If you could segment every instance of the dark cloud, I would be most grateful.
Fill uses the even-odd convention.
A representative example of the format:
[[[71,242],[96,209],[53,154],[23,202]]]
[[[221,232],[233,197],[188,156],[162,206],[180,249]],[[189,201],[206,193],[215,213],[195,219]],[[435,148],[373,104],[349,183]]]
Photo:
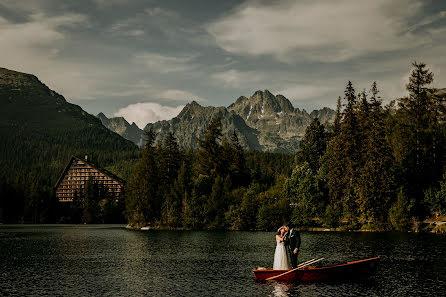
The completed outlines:
[[[228,105],[241,95],[250,96],[256,89],[269,89],[287,96],[296,107],[309,109],[335,105],[337,96],[341,95],[347,80],[353,80],[358,90],[369,87],[372,81],[377,80],[382,90],[382,96],[387,99],[403,95],[405,80],[413,60],[424,60],[434,70],[436,87],[445,87],[446,74],[440,72],[446,65],[446,2],[440,1],[403,0],[387,1],[368,1],[344,0],[335,4],[331,1],[137,1],[111,0],[79,1],[18,1],[4,0],[0,5],[0,66],[35,74],[48,85],[88,111],[95,114],[101,111],[111,115],[123,110],[131,123],[131,112],[138,102],[154,102],[160,105],[144,104],[146,110],[156,106],[151,117],[156,118],[157,112],[163,117],[176,107],[194,99],[210,105]]]

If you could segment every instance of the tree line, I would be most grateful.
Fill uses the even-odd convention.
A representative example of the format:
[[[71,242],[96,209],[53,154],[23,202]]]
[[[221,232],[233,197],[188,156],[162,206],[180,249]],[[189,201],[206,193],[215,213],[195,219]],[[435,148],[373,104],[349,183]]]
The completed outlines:
[[[242,147],[235,132],[229,140],[222,136],[221,123],[219,118],[215,118],[210,122],[205,133],[199,142],[199,149],[195,151],[185,151],[181,149],[172,133],[168,134],[162,143],[154,144],[155,135],[153,131],[146,132],[147,141],[141,158],[134,170],[126,186],[126,215],[131,226],[140,227],[148,224],[197,229],[251,229],[256,228],[258,207],[257,195],[273,187],[276,183],[276,178],[290,173],[293,157],[288,155],[257,152],[245,152]]]
[[[169,134],[162,143],[154,144],[155,132],[147,131],[147,141],[140,160],[135,167],[126,188],[126,217],[131,226],[159,225],[195,229],[273,230],[285,220],[291,220],[302,226],[321,226],[354,229],[407,230],[427,216],[446,214],[446,201],[445,148],[446,134],[444,97],[436,94],[435,90],[429,87],[433,81],[433,75],[424,63],[415,62],[407,85],[408,95],[383,106],[376,81],[372,84],[370,90],[357,92],[351,82],[347,84],[343,98],[338,98],[336,116],[332,124],[321,123],[316,119],[308,126],[293,161],[274,154],[245,152],[241,146],[235,132],[229,140],[222,136],[220,119],[216,118],[211,121],[196,151],[185,151],[179,147],[173,134]]]

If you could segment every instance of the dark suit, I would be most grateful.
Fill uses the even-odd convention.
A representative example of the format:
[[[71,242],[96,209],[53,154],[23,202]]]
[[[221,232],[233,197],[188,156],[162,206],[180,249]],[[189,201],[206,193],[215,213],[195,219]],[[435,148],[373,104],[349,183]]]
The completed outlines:
[[[299,252],[301,241],[300,234],[297,230],[293,228],[286,237],[285,243],[288,249],[289,255],[290,253],[292,267],[295,268],[297,267],[298,252]],[[295,255],[294,251],[297,247],[298,251]]]

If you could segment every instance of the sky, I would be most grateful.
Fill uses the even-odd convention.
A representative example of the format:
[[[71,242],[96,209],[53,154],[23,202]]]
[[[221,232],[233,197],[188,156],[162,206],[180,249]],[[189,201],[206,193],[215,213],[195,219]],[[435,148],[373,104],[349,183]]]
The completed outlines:
[[[75,1],[47,0],[1,0],[0,5],[0,67],[33,74],[49,87],[93,115],[103,112],[109,117],[122,116],[142,127],[147,123],[176,116],[185,104],[193,100],[203,105],[228,106],[240,96],[251,96],[255,91],[268,89],[274,94],[282,94],[290,100],[295,107],[309,111],[327,106],[334,108],[348,81],[352,81],[356,90],[369,89],[373,81],[377,81],[382,99],[386,102],[406,94],[405,86],[413,60],[425,62],[434,74],[433,87],[446,87],[446,1],[438,0],[363,0],[239,1],[179,0],[175,1],[111,0],[79,0]]]

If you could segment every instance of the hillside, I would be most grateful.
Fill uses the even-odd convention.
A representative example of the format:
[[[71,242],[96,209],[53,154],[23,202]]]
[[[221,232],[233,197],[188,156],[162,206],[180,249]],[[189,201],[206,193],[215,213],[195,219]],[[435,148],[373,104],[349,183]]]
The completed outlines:
[[[0,178],[8,180],[16,180],[27,181],[34,178],[37,183],[51,187],[66,164],[69,158],[73,154],[82,156],[87,155],[98,164],[102,166],[116,165],[117,160],[121,161],[137,156],[136,145],[104,127],[100,120],[84,111],[81,107],[67,102],[63,96],[50,89],[35,76],[6,69],[0,68],[0,167],[9,169],[2,171]]]

